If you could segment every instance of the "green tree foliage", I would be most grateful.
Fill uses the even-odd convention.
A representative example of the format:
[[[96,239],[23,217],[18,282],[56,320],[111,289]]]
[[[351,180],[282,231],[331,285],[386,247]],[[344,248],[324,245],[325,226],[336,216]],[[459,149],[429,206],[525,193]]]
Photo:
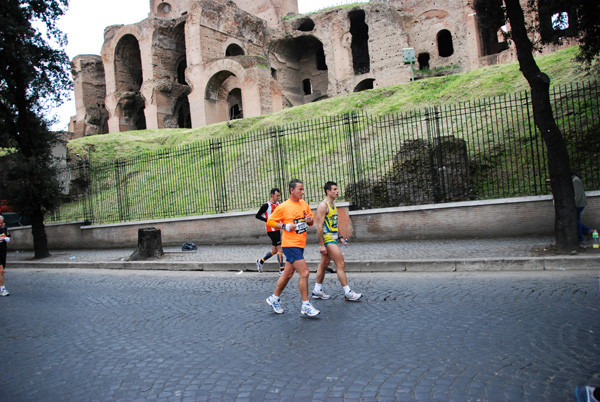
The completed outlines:
[[[598,60],[600,53],[600,2],[597,0],[577,0],[578,6],[577,10],[578,16],[579,40],[581,44],[581,49],[577,60],[591,65],[594,60]]]
[[[0,9],[0,146],[13,149],[11,169],[8,173],[7,193],[9,200],[16,209],[31,218],[36,259],[48,256],[47,243],[43,221],[45,213],[55,207],[60,200],[60,188],[57,179],[57,170],[52,150],[58,139],[50,129],[53,119],[48,117],[52,108],[59,105],[72,88],[69,71],[69,60],[64,50],[60,50],[66,43],[66,37],[56,26],[57,19],[64,14],[68,6],[68,0],[4,0]]]

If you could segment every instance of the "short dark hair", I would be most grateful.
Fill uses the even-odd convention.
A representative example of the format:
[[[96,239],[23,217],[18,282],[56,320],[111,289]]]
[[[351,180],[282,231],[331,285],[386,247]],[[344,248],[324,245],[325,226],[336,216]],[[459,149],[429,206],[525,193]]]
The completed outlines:
[[[332,189],[332,188],[334,185],[337,186],[337,183],[330,181],[329,181],[325,183],[324,188],[325,194],[327,194],[327,191]]]
[[[303,183],[301,180],[297,179],[293,179],[289,182],[288,187],[288,188],[291,193],[291,190],[295,189],[296,185],[300,183],[300,184],[304,184]]]
[[[271,195],[273,195],[277,192],[281,193],[280,189],[278,188],[272,188],[270,192]]]

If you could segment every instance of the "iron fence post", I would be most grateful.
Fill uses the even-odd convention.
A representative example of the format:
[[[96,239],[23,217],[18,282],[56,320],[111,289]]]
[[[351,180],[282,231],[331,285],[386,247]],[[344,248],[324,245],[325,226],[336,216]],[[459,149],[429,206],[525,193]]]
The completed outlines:
[[[218,140],[211,140],[211,149],[213,170],[213,183],[215,195],[215,213],[221,213],[227,211],[227,199],[224,184],[225,180],[224,175],[224,170],[222,158],[222,142]]]
[[[275,171],[276,178],[275,182],[278,183],[279,188],[284,192],[286,187],[285,178],[285,164],[286,164],[284,156],[285,149],[282,143],[282,137],[284,137],[284,131],[281,127],[277,126],[271,131],[271,135],[275,140],[275,151],[277,156],[275,158],[276,164]],[[287,190],[286,192],[283,194],[287,194]]]
[[[115,175],[115,182],[117,195],[118,215],[120,221],[127,221],[129,216],[128,200],[127,189],[122,184],[121,177],[125,175],[121,171],[125,166],[125,162],[117,158],[114,163]]]
[[[352,178],[355,190],[355,200],[356,206],[359,210],[364,204],[363,200],[362,187],[359,176],[360,172],[358,143],[355,137],[355,127],[356,113],[354,112],[343,114],[343,124],[347,126],[349,157],[350,162],[349,165],[349,176]]]
[[[434,109],[435,133],[437,138],[438,160],[438,164],[437,168],[440,187],[437,202],[443,202],[447,200],[446,179],[445,169],[444,162],[444,154],[442,148],[442,135],[440,127],[440,113],[439,109],[436,105]]]
[[[86,185],[84,190],[82,193],[82,204],[83,214],[84,220],[94,222],[94,212],[92,194],[92,181],[90,175],[90,163],[88,159],[78,161],[79,171],[79,176]]]

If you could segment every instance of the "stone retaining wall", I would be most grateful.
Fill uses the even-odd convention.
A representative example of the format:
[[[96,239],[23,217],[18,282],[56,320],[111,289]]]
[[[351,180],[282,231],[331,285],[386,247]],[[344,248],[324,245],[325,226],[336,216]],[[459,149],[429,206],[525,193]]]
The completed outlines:
[[[381,241],[394,240],[460,238],[483,238],[552,235],[554,226],[554,210],[552,196],[534,196],[492,200],[459,202],[442,204],[350,211],[348,203],[340,203],[338,207],[340,231],[354,241]],[[161,229],[163,246],[176,246],[188,241],[198,244],[270,244],[265,232],[264,223],[255,219],[255,212],[233,213],[113,224],[87,226],[80,222],[46,225],[49,249],[92,249],[137,247],[138,228],[153,227]],[[583,222],[593,228],[600,228],[600,191],[587,192],[589,204],[583,212]],[[9,247],[13,250],[30,250],[34,247],[30,226],[9,229],[13,237]],[[311,228],[308,237],[309,243],[317,243],[316,229]]]

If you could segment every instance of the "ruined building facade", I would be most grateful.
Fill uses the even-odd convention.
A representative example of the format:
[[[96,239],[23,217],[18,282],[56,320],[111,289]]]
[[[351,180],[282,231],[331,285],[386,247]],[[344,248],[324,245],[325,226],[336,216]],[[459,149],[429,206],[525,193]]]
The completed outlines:
[[[77,114],[72,117],[69,128],[75,138],[89,135],[143,129],[198,127],[237,118],[258,116],[294,106],[367,89],[408,82],[411,78],[411,65],[404,62],[403,48],[415,48],[415,71],[454,66],[454,71],[464,71],[487,65],[515,60],[514,52],[499,33],[500,27],[483,29],[469,0],[403,0],[373,1],[350,7],[338,7],[306,15],[298,15],[297,0],[151,0],[148,18],[136,24],[106,27],[101,55],[78,55],[72,63]]]

